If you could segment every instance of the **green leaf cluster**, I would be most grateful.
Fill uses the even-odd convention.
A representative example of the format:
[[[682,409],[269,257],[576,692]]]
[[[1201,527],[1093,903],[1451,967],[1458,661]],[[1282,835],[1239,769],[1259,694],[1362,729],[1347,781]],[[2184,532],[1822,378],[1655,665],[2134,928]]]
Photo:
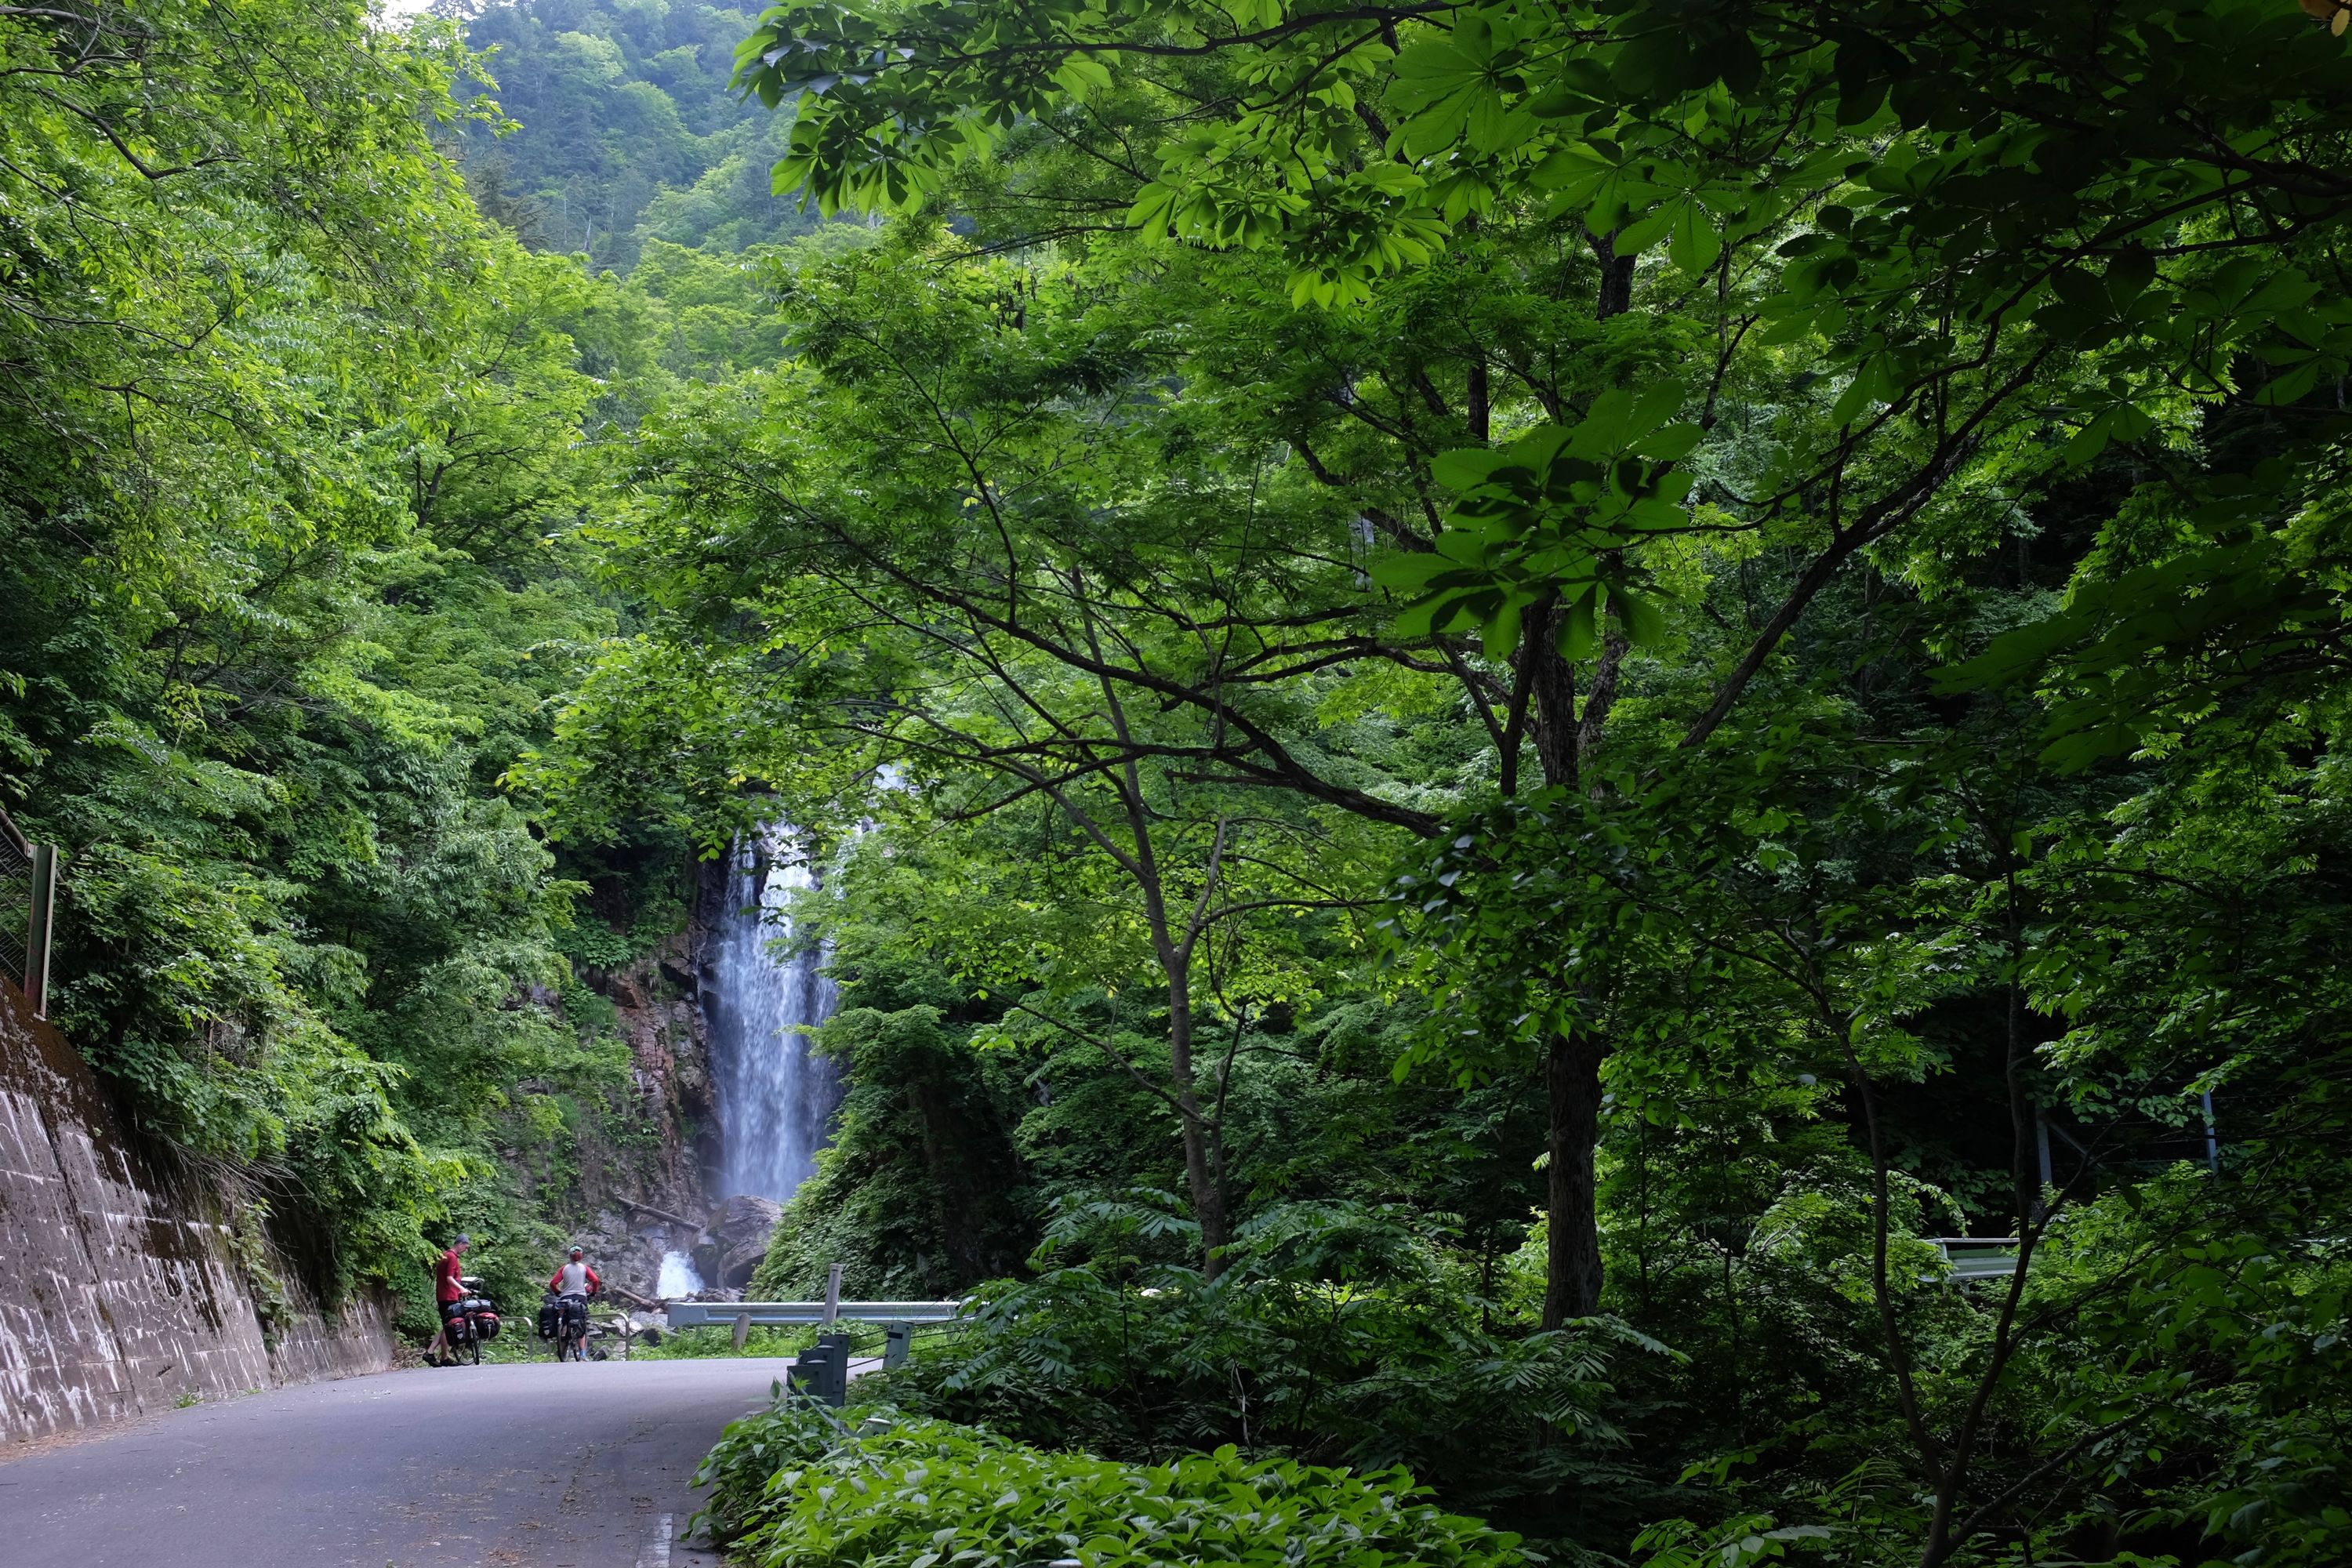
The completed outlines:
[[[1655,605],[1634,588],[1626,551],[1642,540],[1694,527],[1685,501],[1692,480],[1672,466],[1696,447],[1702,432],[1695,425],[1669,423],[1685,400],[1684,388],[1670,383],[1650,388],[1638,400],[1622,391],[1603,394],[1573,426],[1542,426],[1505,447],[1451,451],[1433,460],[1432,476],[1457,497],[1432,552],[1390,557],[1372,565],[1372,579],[1409,601],[1394,631],[1412,639],[1475,625],[1489,658],[1504,658],[1518,646],[1527,614],[1538,606],[1556,610],[1555,650],[1573,662],[1591,658],[1598,647],[1602,616],[1613,613],[1639,644],[1657,641],[1664,625]]]
[[[761,1565],[882,1563],[921,1568],[953,1560],[1013,1563],[1064,1555],[1090,1565],[1273,1557],[1306,1564],[1349,1563],[1392,1556],[1468,1568],[1499,1568],[1532,1561],[1516,1537],[1430,1506],[1402,1470],[1361,1476],[1277,1459],[1249,1460],[1230,1447],[1157,1466],[1126,1466],[1080,1454],[1041,1451],[946,1423],[852,1410],[860,1430],[845,1437],[819,1412],[782,1399],[769,1411],[731,1425],[697,1478],[714,1490],[709,1513],[739,1553]]]

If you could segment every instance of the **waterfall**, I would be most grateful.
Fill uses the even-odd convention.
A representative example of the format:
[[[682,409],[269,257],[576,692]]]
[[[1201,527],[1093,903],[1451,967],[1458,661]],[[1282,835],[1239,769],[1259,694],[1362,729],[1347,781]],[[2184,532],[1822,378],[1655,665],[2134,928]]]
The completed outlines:
[[[689,1255],[673,1250],[665,1254],[660,1266],[656,1293],[657,1298],[667,1300],[681,1300],[700,1293],[705,1288]]]
[[[828,946],[778,958],[771,945],[792,937],[792,921],[785,911],[793,895],[819,885],[803,848],[786,828],[739,842],[729,877],[724,908],[708,947],[713,979],[705,1001],[711,1059],[719,1090],[724,1195],[749,1194],[785,1201],[811,1173],[839,1093],[829,1065],[811,1053],[804,1029],[826,1020],[837,1006],[836,988],[821,972],[831,953]]]

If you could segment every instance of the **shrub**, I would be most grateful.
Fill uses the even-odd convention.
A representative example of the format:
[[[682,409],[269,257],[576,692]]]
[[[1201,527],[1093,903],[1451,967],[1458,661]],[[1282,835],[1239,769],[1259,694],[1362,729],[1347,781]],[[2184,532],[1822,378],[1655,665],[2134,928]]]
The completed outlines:
[[[1515,1536],[1433,1507],[1402,1469],[1365,1476],[1281,1459],[1249,1460],[1230,1447],[1155,1466],[1128,1465],[1083,1454],[1046,1452],[942,1421],[884,1415],[866,1419],[856,1436],[804,1404],[780,1400],[772,1409],[730,1425],[696,1479],[714,1491],[706,1515],[715,1534],[757,1568],[930,1568],[946,1563],[965,1568],[1071,1561],[1090,1568],[1196,1562],[1262,1562],[1291,1568],[1402,1562],[1463,1568],[1522,1568],[1539,1561]]]
[[[1119,1199],[1063,1205],[1037,1258],[1038,1278],[981,1286],[970,1321],[870,1386],[898,1406],[1044,1442],[1144,1461],[1221,1445],[1372,1471],[1402,1465],[1432,1484],[1447,1504],[1492,1511],[1567,1485],[1580,1491],[1626,1479],[1615,1362],[1664,1355],[1664,1348],[1612,1319],[1584,1320],[1546,1333],[1514,1319],[1513,1305],[1482,1297],[1476,1272],[1400,1212],[1341,1204],[1282,1205],[1241,1227],[1214,1280],[1182,1264],[1147,1260],[1189,1226],[1164,1194],[1135,1193]]]

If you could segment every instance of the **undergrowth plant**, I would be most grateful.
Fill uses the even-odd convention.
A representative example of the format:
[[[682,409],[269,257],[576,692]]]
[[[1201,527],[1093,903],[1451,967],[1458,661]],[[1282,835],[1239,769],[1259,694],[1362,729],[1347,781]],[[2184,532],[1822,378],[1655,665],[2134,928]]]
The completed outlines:
[[[855,1429],[782,1394],[770,1409],[730,1425],[696,1478],[712,1495],[701,1520],[744,1561],[762,1568],[925,1568],[1072,1562],[1092,1568],[1207,1561],[1280,1563],[1296,1568],[1404,1561],[1443,1568],[1519,1568],[1540,1562],[1516,1536],[1436,1508],[1404,1469],[1360,1474],[1280,1458],[1251,1459],[1231,1446],[1156,1465],[1132,1465],[1081,1453],[1052,1453],[950,1423],[873,1410],[850,1412]]]
[[[904,1406],[1045,1443],[1077,1445],[1136,1461],[1219,1447],[1378,1470],[1405,1465],[1450,1504],[1487,1507],[1561,1486],[1627,1485],[1619,1363],[1674,1358],[1666,1347],[1612,1318],[1581,1319],[1553,1331],[1532,1331],[1530,1305],[1481,1295],[1477,1272],[1402,1212],[1333,1202],[1280,1205],[1241,1226],[1214,1279],[1160,1254],[1185,1255],[1190,1234],[1171,1195],[1140,1193],[1061,1205],[1028,1279],[982,1286],[964,1330],[938,1339],[874,1387]]]

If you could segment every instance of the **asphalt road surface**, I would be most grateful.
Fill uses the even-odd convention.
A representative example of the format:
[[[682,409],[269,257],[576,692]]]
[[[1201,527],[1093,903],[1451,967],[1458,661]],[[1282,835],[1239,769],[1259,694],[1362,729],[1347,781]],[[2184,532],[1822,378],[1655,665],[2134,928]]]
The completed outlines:
[[[688,1481],[725,1423],[765,1403],[782,1360],[722,1359],[420,1369],[276,1391],[168,1413],[110,1433],[0,1461],[0,1563],[10,1568],[712,1568],[719,1559],[684,1544],[685,1525],[699,1500]]]

